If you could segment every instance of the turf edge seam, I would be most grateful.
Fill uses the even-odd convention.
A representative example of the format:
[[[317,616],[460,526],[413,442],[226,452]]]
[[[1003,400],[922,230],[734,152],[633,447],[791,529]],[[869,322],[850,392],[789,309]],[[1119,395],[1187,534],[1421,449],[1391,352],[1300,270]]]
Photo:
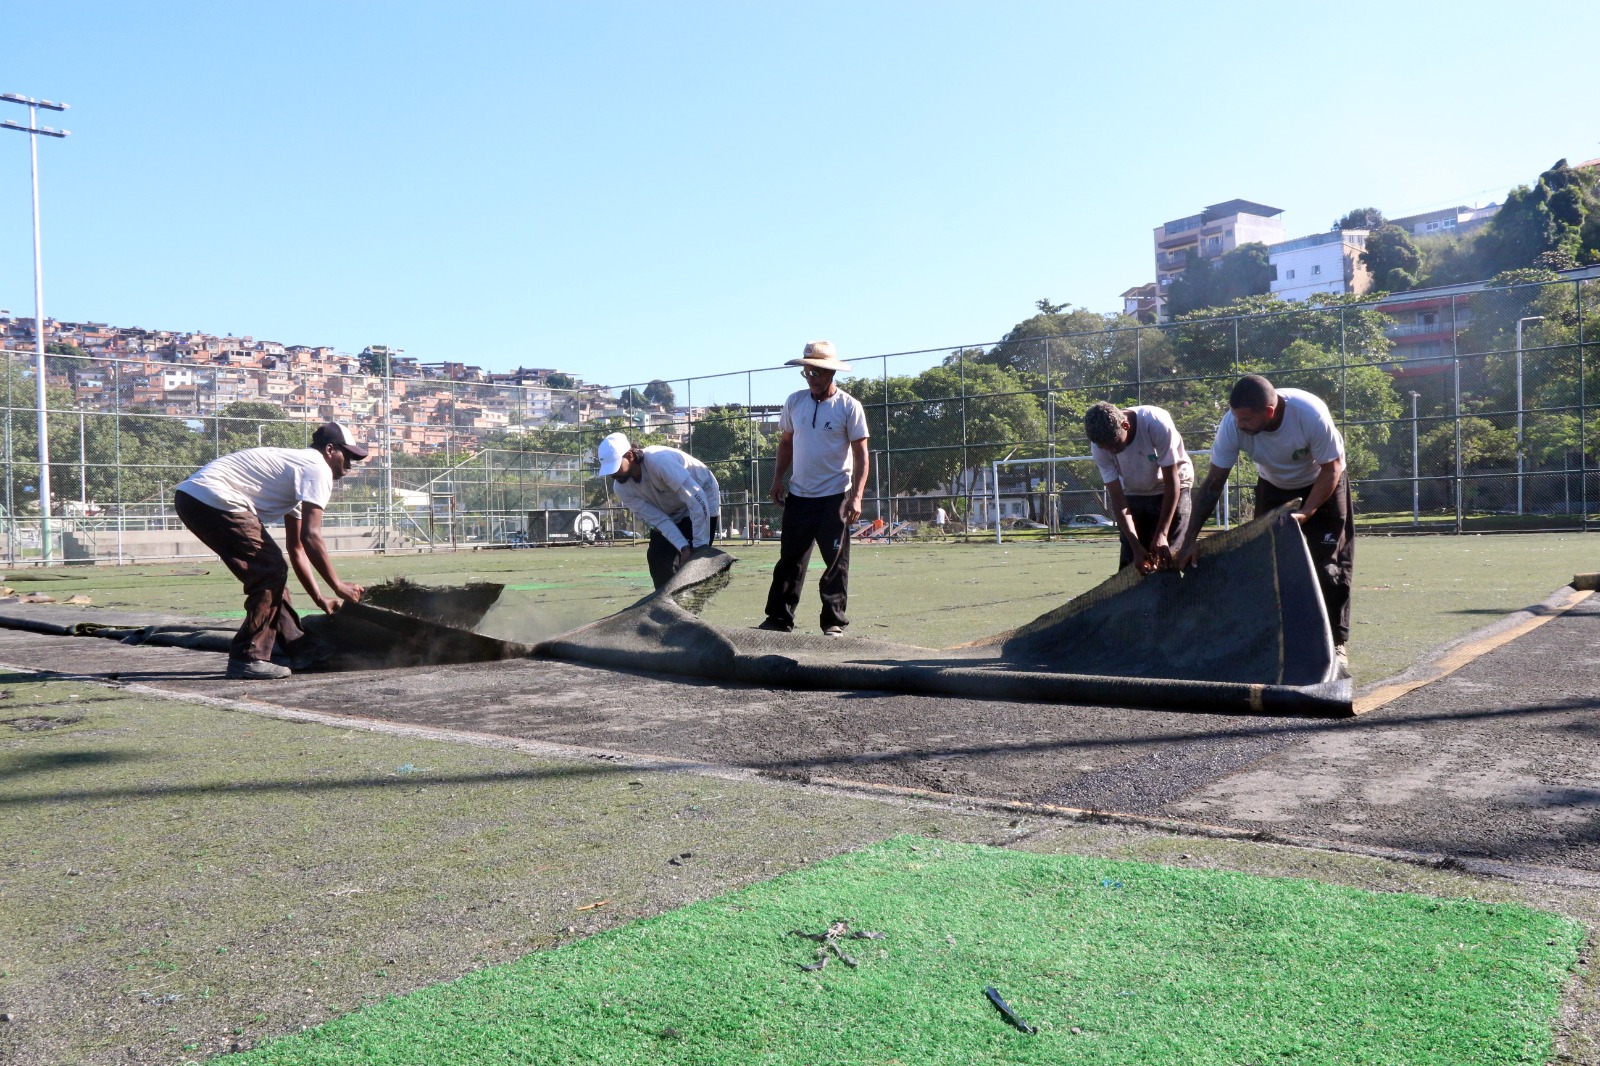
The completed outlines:
[[[1409,693],[1450,675],[1492,651],[1566,613],[1593,595],[1593,591],[1563,587],[1538,606],[1513,612],[1505,618],[1447,645],[1432,658],[1410,668],[1401,674],[1370,687],[1353,700],[1353,714],[1359,716],[1381,707]]]

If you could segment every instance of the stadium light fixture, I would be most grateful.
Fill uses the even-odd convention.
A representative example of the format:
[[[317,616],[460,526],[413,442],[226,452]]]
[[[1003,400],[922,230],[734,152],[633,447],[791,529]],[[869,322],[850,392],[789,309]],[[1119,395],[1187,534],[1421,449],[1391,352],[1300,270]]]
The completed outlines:
[[[52,547],[50,527],[51,490],[50,485],[46,388],[47,374],[44,333],[45,325],[42,291],[42,269],[37,148],[39,135],[62,139],[69,136],[69,131],[39,126],[37,112],[39,108],[61,112],[67,110],[70,105],[44,100],[38,100],[14,93],[2,93],[0,99],[29,108],[29,124],[25,126],[10,120],[0,121],[0,127],[28,134],[30,141],[35,292],[36,389],[38,412],[39,501],[41,510],[41,543],[42,561],[46,566],[52,562]]]

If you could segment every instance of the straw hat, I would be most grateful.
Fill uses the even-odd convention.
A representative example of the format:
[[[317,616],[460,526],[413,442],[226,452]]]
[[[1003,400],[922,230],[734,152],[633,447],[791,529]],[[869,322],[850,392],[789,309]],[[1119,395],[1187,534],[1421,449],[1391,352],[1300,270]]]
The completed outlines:
[[[808,342],[804,348],[802,357],[788,361],[784,364],[813,367],[817,369],[850,372],[850,365],[840,361],[831,342],[826,340]]]

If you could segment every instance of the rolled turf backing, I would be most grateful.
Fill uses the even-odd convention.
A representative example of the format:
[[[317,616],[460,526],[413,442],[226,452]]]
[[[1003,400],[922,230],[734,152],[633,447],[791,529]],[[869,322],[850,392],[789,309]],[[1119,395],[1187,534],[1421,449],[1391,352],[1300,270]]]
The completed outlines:
[[[1067,856],[1047,856],[912,837],[902,837],[792,874],[377,1005],[222,1061],[228,1064],[683,1063],[1101,1063],[1492,1064],[1546,1062],[1560,991],[1577,957],[1583,929],[1569,919],[1524,907],[1351,889],[1314,882]],[[820,933],[839,918],[885,937],[838,942],[855,960],[808,972],[820,945],[793,932]],[[993,985],[1038,1032],[1030,1036],[1011,1026],[983,994]]]

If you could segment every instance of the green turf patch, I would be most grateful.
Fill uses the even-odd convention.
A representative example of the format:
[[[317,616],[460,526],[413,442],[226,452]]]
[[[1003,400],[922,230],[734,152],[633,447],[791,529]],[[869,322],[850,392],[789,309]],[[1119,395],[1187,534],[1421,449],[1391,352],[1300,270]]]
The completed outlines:
[[[385,1002],[226,1060],[229,1064],[684,1063],[1112,1063],[1481,1064],[1545,1062],[1551,1051],[1550,1023],[1582,938],[1581,926],[1560,916],[1514,906],[1355,890],[1311,882],[1064,856],[1046,856],[902,837],[753,887]],[[805,972],[819,946],[789,931],[821,932],[839,917],[886,938],[839,942],[858,964]],[[992,984],[1038,1032],[1030,1036],[1010,1026],[983,994]]]

